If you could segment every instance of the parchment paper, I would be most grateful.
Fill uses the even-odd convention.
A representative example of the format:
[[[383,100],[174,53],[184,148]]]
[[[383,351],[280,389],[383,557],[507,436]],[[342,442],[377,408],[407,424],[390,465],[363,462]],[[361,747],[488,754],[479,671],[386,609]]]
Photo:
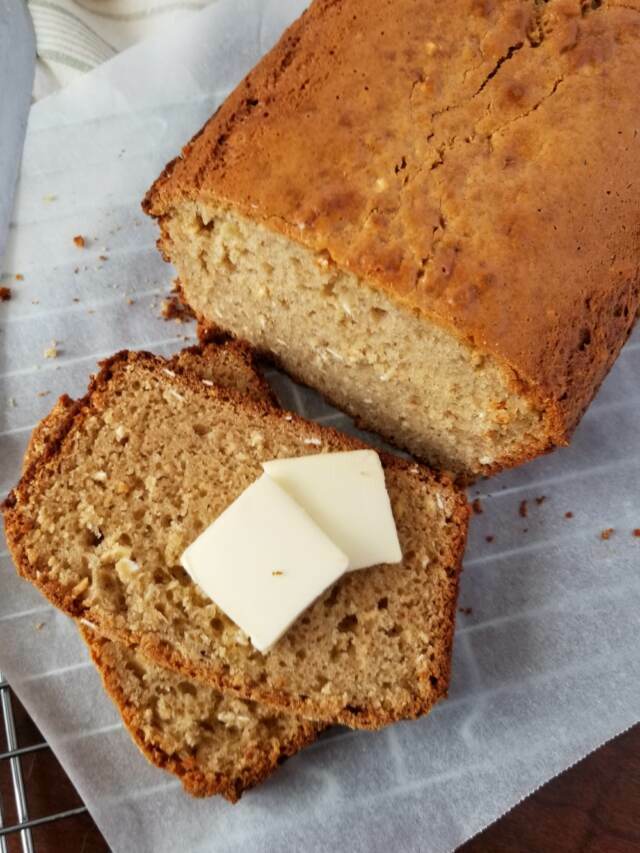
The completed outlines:
[[[640,718],[640,539],[631,534],[640,524],[638,496],[640,335],[630,340],[575,436],[571,447],[481,485],[483,513],[473,519],[459,605],[473,611],[459,614],[450,699],[422,721],[399,724],[375,734],[337,729],[288,762],[273,778],[233,807],[220,800],[196,801],[183,794],[178,781],[147,764],[127,737],[70,622],[14,573],[7,551],[0,555],[0,666],[47,738],[115,851],[327,851],[448,851],[470,837],[541,784]],[[132,49],[32,110],[5,270],[15,297],[0,308],[0,493],[14,484],[29,431],[61,392],[82,393],[98,358],[127,345],[167,353],[183,345],[193,328],[158,319],[160,295],[167,290],[172,273],[154,250],[155,227],[140,214],[139,201],[150,181],[301,8],[302,2],[221,1],[170,33]],[[332,423],[347,424],[315,396],[275,377],[284,402]],[[77,233],[87,237],[87,247],[79,250],[71,240]],[[59,358],[43,357],[55,338]],[[528,518],[519,516],[520,501],[528,500]],[[600,530],[616,528],[609,540],[600,539]]]

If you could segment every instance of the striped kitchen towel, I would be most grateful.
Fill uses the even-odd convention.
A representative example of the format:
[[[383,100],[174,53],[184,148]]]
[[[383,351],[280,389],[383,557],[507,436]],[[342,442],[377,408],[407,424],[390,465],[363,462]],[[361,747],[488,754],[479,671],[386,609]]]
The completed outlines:
[[[34,99],[39,99],[69,83],[79,75],[94,68],[117,53],[161,28],[172,25],[180,19],[205,7],[214,0],[27,0],[32,17],[37,41],[37,60],[34,87]]]

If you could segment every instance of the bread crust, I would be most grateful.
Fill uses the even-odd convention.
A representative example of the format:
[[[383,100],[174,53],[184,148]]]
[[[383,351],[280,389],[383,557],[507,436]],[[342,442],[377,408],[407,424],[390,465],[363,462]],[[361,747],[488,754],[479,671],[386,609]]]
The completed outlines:
[[[640,220],[633,190],[640,180],[640,136],[637,132],[637,93],[640,89],[640,7],[637,3],[515,0],[493,3],[459,0],[452,5],[416,0],[372,4],[364,0],[315,0],[156,181],[142,204],[162,224],[184,200],[226,206],[310,249],[327,253],[338,266],[499,361],[516,392],[530,399],[542,414],[547,442],[524,445],[521,457],[500,460],[488,473],[525,460],[566,442],[630,334],[640,302],[640,276],[636,240]],[[172,257],[167,236],[159,241],[165,257]]]
[[[299,720],[296,735],[252,752],[250,762],[233,774],[205,771],[196,761],[166,752],[160,745],[151,742],[144,736],[138,711],[122,687],[117,671],[104,652],[108,641],[85,626],[79,625],[79,630],[89,649],[93,661],[100,674],[105,690],[117,706],[126,727],[139,749],[152,764],[177,776],[188,793],[196,797],[206,797],[218,794],[233,803],[237,802],[243,793],[266,779],[287,758],[314,741],[324,726],[309,721]]]
[[[318,431],[339,450],[366,449],[366,444],[329,427],[322,427],[258,401],[248,400],[230,390],[207,386],[187,372],[166,375],[166,360],[148,353],[123,351],[102,362],[100,372],[92,378],[87,394],[80,401],[68,403],[41,455],[27,466],[20,481],[4,502],[5,528],[8,544],[19,574],[36,585],[53,604],[76,619],[84,618],[94,624],[98,633],[129,645],[138,646],[145,655],[159,664],[224,692],[231,692],[296,716],[328,723],[335,722],[358,728],[378,728],[399,719],[414,718],[424,714],[447,693],[459,581],[469,515],[469,510],[464,494],[454,491],[450,479],[387,453],[379,453],[383,466],[400,470],[415,467],[415,475],[435,488],[452,489],[455,505],[450,519],[452,560],[441,621],[443,634],[439,639],[436,659],[419,676],[415,695],[398,707],[354,707],[329,698],[294,695],[257,684],[246,677],[233,677],[214,661],[196,662],[183,658],[159,636],[135,632],[95,610],[31,564],[23,540],[35,522],[23,509],[51,473],[57,459],[68,451],[64,441],[69,432],[91,414],[96,401],[123,370],[131,366],[154,373],[168,383],[189,388],[212,399],[223,399],[251,411],[258,417],[268,419],[286,418],[294,423],[302,437],[313,437]]]

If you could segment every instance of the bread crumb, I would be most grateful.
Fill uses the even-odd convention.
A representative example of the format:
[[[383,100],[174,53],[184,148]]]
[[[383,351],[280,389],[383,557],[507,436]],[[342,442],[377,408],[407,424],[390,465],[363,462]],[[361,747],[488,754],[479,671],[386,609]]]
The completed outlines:
[[[519,515],[523,518],[527,518],[528,514],[527,500],[522,500],[519,505],[519,510],[518,508]]]
[[[483,513],[483,510],[480,498],[475,498],[472,502],[471,506],[474,514],[478,515]]]
[[[3,285],[0,289],[0,301],[8,301],[11,299],[12,293],[10,288]]]
[[[54,339],[49,347],[45,349],[43,354],[45,358],[50,359],[54,359],[58,357],[58,353],[57,344],[56,340]]]
[[[24,275],[22,274],[17,273],[15,276],[15,280],[18,281],[23,281],[24,279]]]
[[[537,505],[540,505],[544,503],[546,499],[546,496],[543,495],[535,498],[535,501]]]
[[[49,203],[53,202],[57,200],[57,196],[53,194],[47,194],[43,196],[42,201],[45,203]]]
[[[566,511],[564,517],[567,519],[571,519],[574,517],[574,513],[571,511]]]
[[[11,408],[15,408],[17,405],[17,403],[14,397],[9,397],[8,399],[8,403]]]
[[[130,297],[126,299],[128,305],[132,305],[135,304],[135,300],[132,298]]]
[[[107,255],[99,255],[98,258],[101,261],[106,261],[109,259]]]
[[[632,535],[635,537],[640,538],[640,528],[636,528],[632,531]]]
[[[121,582],[124,583],[130,582],[135,575],[139,572],[140,568],[138,563],[126,557],[123,557],[116,562],[115,566],[115,570]]]
[[[493,542],[495,537],[492,535],[488,535],[486,536],[485,537],[485,541],[489,543]]]
[[[606,540],[610,539],[613,534],[614,534],[615,530],[614,528],[608,528],[601,531],[600,536],[601,540]]]
[[[31,300],[32,304],[36,305],[40,303],[40,300],[38,299],[33,299]]]
[[[284,574],[285,573],[279,570],[274,570],[276,571],[272,571],[272,576],[283,576]]]
[[[177,296],[173,294],[163,300],[161,307],[161,316],[166,320],[174,320],[180,323],[186,323],[196,318],[193,313]]]
[[[73,237],[73,242],[77,248],[85,248],[86,244],[85,237],[79,234]]]
[[[45,624],[44,622],[40,622],[35,624],[35,630],[40,631],[44,628]]]
[[[47,390],[43,391],[37,392],[37,396],[39,397],[43,397],[47,396],[51,393],[50,390]]]
[[[80,581],[73,587],[71,591],[71,595],[73,598],[77,597],[87,590],[89,586],[89,577],[85,577]]]

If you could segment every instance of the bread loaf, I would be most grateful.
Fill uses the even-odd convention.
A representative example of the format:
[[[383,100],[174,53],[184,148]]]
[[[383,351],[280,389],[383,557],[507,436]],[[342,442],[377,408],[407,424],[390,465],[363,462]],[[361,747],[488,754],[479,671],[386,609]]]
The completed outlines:
[[[318,720],[371,728],[424,713],[447,691],[459,572],[469,512],[463,495],[444,479],[396,457],[382,456],[386,479],[404,557],[401,565],[383,565],[348,574],[309,608],[269,653],[262,655],[186,574],[178,561],[183,551],[261,472],[261,460],[360,448],[361,442],[212,385],[149,354],[122,353],[105,362],[84,399],[69,406],[53,437],[5,502],[5,525],[8,543],[19,571],[68,614],[89,620],[103,636],[138,647],[143,654],[181,674],[286,712]]]
[[[155,182],[142,205],[160,223],[160,249],[179,271],[183,297],[204,325],[221,327],[245,338],[362,422],[424,459],[469,479],[522,462],[566,442],[630,332],[639,303],[637,187],[640,181],[637,93],[640,89],[640,8],[636,2],[569,0],[505,0],[498,2],[415,0],[316,0]]]

